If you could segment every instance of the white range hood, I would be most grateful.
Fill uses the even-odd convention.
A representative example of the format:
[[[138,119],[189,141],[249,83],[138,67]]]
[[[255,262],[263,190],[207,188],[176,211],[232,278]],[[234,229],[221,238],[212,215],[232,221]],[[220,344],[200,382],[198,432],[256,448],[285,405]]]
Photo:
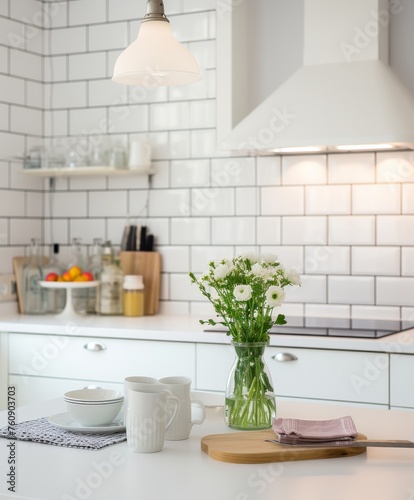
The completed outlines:
[[[250,151],[256,154],[350,150],[414,149],[414,97],[399,80],[388,64],[388,48],[389,6],[387,0],[305,0],[304,37],[304,64],[251,113],[238,124],[224,140],[222,147],[226,149]]]

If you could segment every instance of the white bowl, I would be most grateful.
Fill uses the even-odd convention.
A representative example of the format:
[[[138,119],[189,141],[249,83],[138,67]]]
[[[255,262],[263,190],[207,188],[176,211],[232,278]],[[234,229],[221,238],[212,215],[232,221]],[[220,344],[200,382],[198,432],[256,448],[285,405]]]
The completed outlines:
[[[117,401],[121,400],[123,396],[122,392],[116,390],[102,389],[81,389],[67,392],[64,394],[64,398],[66,401],[83,402],[95,402],[99,403]]]
[[[108,404],[109,403],[97,404],[88,404],[84,403],[80,404],[75,402],[67,401],[66,399],[65,403],[68,411],[75,421],[84,426],[102,426],[111,423],[117,416],[123,405],[123,400]]]

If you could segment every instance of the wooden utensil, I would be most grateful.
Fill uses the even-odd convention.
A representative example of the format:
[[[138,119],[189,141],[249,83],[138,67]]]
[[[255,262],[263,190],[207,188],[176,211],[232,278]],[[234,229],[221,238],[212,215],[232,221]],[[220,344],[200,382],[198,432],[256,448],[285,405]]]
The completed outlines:
[[[250,464],[320,459],[335,458],[358,455],[366,452],[366,447],[326,447],[310,448],[297,446],[291,447],[266,441],[274,439],[275,435],[272,429],[260,431],[250,431],[211,435],[205,436],[201,439],[201,449],[213,459],[224,462],[237,463],[248,463]],[[362,434],[358,434],[357,439],[362,440],[367,438]]]
[[[140,251],[136,252],[120,252],[120,257],[121,267],[124,273],[125,274],[142,275],[144,282],[144,298],[145,296],[144,309],[145,315],[152,315],[158,312],[161,271],[161,255],[157,252],[147,252]]]

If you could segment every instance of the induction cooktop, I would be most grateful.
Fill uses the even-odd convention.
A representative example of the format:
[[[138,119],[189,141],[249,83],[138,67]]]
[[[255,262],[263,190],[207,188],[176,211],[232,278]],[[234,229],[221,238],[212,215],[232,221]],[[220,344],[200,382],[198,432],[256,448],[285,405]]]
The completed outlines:
[[[269,334],[298,335],[341,337],[362,338],[382,338],[405,330],[414,327],[414,324],[407,321],[383,319],[359,319],[328,317],[287,317],[288,324],[281,326],[275,326],[270,330]],[[215,327],[207,326],[204,331],[209,332],[226,332],[225,328],[219,326]]]

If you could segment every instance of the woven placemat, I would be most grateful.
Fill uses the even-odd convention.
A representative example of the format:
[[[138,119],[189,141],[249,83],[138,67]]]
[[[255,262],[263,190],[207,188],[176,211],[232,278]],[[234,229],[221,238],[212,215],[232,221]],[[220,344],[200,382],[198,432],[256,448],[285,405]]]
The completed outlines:
[[[0,437],[15,440],[28,441],[57,446],[86,449],[91,450],[98,450],[114,444],[126,441],[126,432],[97,434],[93,433],[77,433],[56,427],[50,424],[47,417],[25,421],[17,424],[11,428],[7,426],[0,429]]]

